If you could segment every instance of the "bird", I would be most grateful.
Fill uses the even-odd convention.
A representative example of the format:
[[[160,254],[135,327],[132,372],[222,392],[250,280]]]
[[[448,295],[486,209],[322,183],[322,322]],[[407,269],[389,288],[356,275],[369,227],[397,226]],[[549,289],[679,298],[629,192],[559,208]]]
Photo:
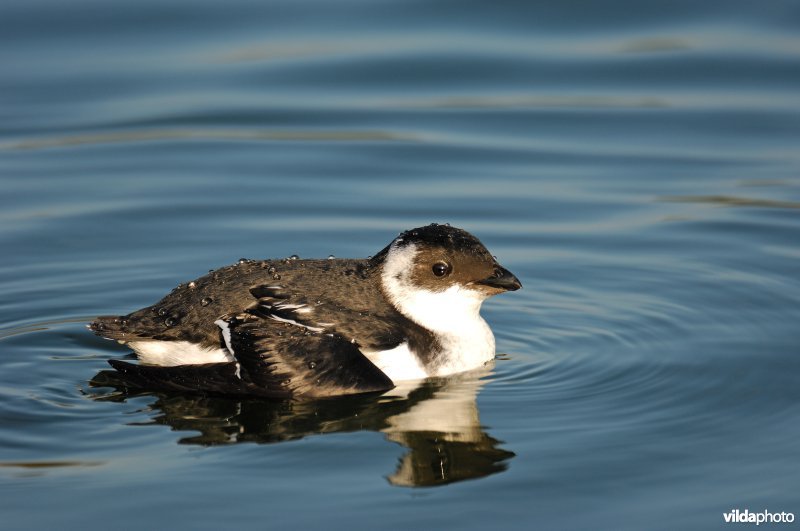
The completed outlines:
[[[497,260],[477,238],[463,229],[435,223],[402,232],[378,253],[365,259],[300,259],[295,255],[281,259],[257,260],[243,259],[178,286],[157,303],[126,315],[98,317],[87,326],[99,336],[120,342],[134,351],[136,362],[114,359],[107,360],[125,386],[155,391],[278,398],[323,398],[354,394],[385,392],[402,382],[452,375],[481,367],[495,358],[495,337],[480,312],[483,301],[494,295],[522,288],[521,281]]]

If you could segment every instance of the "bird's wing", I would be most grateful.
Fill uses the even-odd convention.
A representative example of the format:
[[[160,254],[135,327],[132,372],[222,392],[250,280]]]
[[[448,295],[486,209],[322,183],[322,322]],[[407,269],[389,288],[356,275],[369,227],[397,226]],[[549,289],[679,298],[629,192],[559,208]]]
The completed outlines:
[[[402,332],[405,318],[383,300],[381,295],[373,293],[363,293],[358,297],[344,298],[344,294],[318,293],[307,290],[302,291],[279,285],[260,285],[249,289],[256,302],[246,310],[249,314],[269,320],[292,324],[312,332],[323,332],[336,335],[361,347],[371,350],[388,350],[403,342],[405,338]]]
[[[261,319],[239,321],[235,318],[227,320],[228,328],[222,332],[229,343],[229,347],[240,366],[241,377],[260,387],[288,390],[293,396],[321,397],[384,391],[394,388],[393,382],[361,353],[356,345],[338,334],[317,332],[287,323],[266,323]]]

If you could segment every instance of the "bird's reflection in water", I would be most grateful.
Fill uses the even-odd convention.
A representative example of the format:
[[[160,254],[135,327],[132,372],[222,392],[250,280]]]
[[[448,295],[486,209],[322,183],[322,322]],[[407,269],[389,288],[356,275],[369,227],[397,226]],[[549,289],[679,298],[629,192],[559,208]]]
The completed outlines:
[[[384,433],[388,439],[407,448],[396,469],[387,479],[393,485],[415,487],[439,485],[486,476],[505,470],[514,453],[497,447],[501,443],[487,434],[480,425],[476,399],[484,377],[490,372],[489,368],[445,378],[431,379],[412,387],[398,388],[380,396],[366,395],[308,401],[277,401],[199,396],[167,395],[146,392],[157,400],[149,407],[156,413],[151,423],[167,425],[177,431],[197,431],[197,435],[181,438],[180,444],[216,445],[246,442],[275,443],[317,434],[372,430]],[[113,371],[100,371],[89,384],[96,388],[113,387],[113,392],[98,394],[96,389],[92,394],[95,400],[123,401],[131,396],[144,394],[126,389]]]

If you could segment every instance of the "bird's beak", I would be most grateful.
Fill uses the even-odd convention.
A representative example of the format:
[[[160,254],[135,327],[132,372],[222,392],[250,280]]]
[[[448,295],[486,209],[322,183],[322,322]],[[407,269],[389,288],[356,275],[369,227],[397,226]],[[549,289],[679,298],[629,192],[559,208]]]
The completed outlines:
[[[487,278],[476,282],[476,283],[507,291],[514,291],[519,289],[523,286],[516,276],[506,269],[499,265],[496,265],[494,274]]]

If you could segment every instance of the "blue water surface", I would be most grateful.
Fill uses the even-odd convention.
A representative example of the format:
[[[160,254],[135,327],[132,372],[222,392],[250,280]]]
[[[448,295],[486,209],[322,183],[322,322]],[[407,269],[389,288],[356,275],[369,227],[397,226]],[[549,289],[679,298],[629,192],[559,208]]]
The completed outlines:
[[[189,1],[4,0],[0,6],[0,516],[2,529],[628,529],[725,529],[724,511],[800,512],[800,4],[795,1],[601,2]],[[84,327],[95,315],[125,313],[153,303],[178,284],[244,257],[363,257],[374,254],[402,230],[432,222],[450,223],[476,234],[525,287],[486,302],[483,313],[497,337],[498,358],[484,370],[425,383],[403,394],[295,403],[122,392],[103,377],[107,359],[125,357],[125,348],[94,336]]]

